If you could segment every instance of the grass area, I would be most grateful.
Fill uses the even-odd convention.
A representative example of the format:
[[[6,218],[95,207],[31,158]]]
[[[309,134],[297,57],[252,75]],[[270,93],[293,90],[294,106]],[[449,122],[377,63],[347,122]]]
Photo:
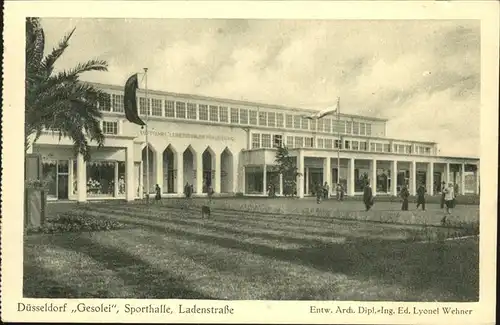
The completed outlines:
[[[114,202],[88,204],[83,207],[70,203],[63,209],[83,211],[94,217],[112,217],[130,228],[111,231],[29,235],[25,237],[24,258],[24,297],[131,298],[251,299],[292,300],[451,301],[478,301],[479,242],[477,238],[433,243],[417,243],[408,241],[422,226],[373,223],[358,221],[335,220],[326,216],[294,215],[214,210],[210,220],[201,220],[199,209],[185,210],[169,208],[170,202],[152,206]]]

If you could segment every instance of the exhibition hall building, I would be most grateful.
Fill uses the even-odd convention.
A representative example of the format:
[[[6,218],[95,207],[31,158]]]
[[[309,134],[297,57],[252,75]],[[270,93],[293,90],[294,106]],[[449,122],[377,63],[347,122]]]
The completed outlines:
[[[338,179],[348,196],[362,195],[364,183],[368,178],[375,195],[397,195],[402,186],[408,186],[410,193],[414,195],[419,184],[425,186],[429,196],[441,191],[441,182],[454,183],[460,194],[479,194],[479,157],[451,157],[439,155],[438,143],[396,139],[386,137],[387,119],[346,114],[328,115],[319,119],[308,119],[303,116],[311,114],[310,110],[227,99],[149,90],[147,94],[141,89],[137,91],[139,115],[148,125],[148,147],[146,143],[146,129],[127,120],[124,113],[124,87],[91,83],[105,93],[99,101],[99,108],[102,112],[102,129],[105,135],[104,147],[92,149],[90,161],[85,161],[82,155],[74,155],[72,141],[50,131],[44,132],[31,147],[32,153],[40,155],[42,163],[41,177],[48,183],[48,199],[86,201],[90,200],[119,199],[130,201],[144,197],[146,192],[155,193],[156,184],[164,197],[184,196],[185,185],[192,186],[194,196],[203,196],[211,190],[217,195],[266,195],[270,183],[278,195],[283,195],[283,178],[276,170],[276,147],[287,147],[290,155],[295,158],[298,171],[296,195],[300,198],[313,194],[317,184],[326,182],[333,194]],[[349,111],[348,106],[341,111]]]

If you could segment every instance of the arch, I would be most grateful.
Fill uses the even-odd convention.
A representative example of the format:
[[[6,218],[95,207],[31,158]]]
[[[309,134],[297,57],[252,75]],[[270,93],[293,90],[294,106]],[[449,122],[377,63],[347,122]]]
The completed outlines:
[[[182,153],[183,157],[183,161],[182,168],[178,166],[178,170],[182,170],[183,179],[184,183],[195,186],[196,172],[196,152],[190,144]],[[182,189],[178,189],[179,193]]]
[[[170,144],[164,149],[163,154],[163,178],[162,193],[178,193],[177,185],[175,180],[176,176],[176,172],[178,160],[178,154],[174,147]]]
[[[216,154],[209,145],[202,153],[202,165],[203,175],[202,192],[207,193],[210,187],[214,188],[215,176],[215,168],[216,160],[215,162]]]
[[[156,176],[157,172],[156,160],[157,152],[152,145],[146,146],[146,144],[143,144],[142,149],[142,163],[143,169],[142,173],[143,181],[143,192],[151,193],[155,193]],[[149,175],[149,191],[147,191],[148,183],[147,185],[148,179],[148,173]],[[149,155],[147,155],[147,149],[149,149]],[[148,168],[147,160],[150,163]]]
[[[233,193],[234,191],[233,187],[234,181],[233,183],[234,160],[232,152],[227,146],[222,152],[220,161],[221,163],[220,174],[221,172],[220,179],[221,184],[220,188],[221,193]]]

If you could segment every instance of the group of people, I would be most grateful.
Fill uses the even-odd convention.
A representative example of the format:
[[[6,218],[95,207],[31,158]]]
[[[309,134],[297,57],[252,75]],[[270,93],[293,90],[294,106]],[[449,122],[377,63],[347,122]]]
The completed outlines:
[[[329,198],[330,194],[330,188],[327,182],[326,182],[322,185],[318,182],[316,185],[314,190],[316,195],[317,203],[320,204],[322,199],[326,200],[327,199]],[[336,192],[336,196],[337,200],[342,201],[344,197],[344,189],[342,185],[343,184],[338,183],[335,188]]]
[[[456,205],[456,201],[457,185],[452,183],[447,184],[443,181],[441,184],[441,209],[446,208],[446,212],[449,214],[451,213],[451,209]],[[421,205],[424,212],[425,210],[425,203],[426,205],[425,195],[427,192],[426,187],[422,184],[420,184],[417,189],[417,210]],[[405,186],[403,186],[400,192],[400,196],[402,199],[402,211],[408,211],[408,207],[409,203],[408,201],[410,194],[408,188]]]

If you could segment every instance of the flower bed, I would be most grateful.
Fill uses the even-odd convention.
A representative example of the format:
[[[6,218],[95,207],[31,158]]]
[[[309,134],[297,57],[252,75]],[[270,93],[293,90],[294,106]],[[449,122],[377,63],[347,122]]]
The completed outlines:
[[[42,233],[78,232],[89,231],[105,231],[125,228],[127,226],[115,220],[104,218],[98,218],[86,213],[85,211],[74,212],[59,214],[56,218],[49,220],[43,225],[39,227],[31,227],[27,228],[27,234]]]

